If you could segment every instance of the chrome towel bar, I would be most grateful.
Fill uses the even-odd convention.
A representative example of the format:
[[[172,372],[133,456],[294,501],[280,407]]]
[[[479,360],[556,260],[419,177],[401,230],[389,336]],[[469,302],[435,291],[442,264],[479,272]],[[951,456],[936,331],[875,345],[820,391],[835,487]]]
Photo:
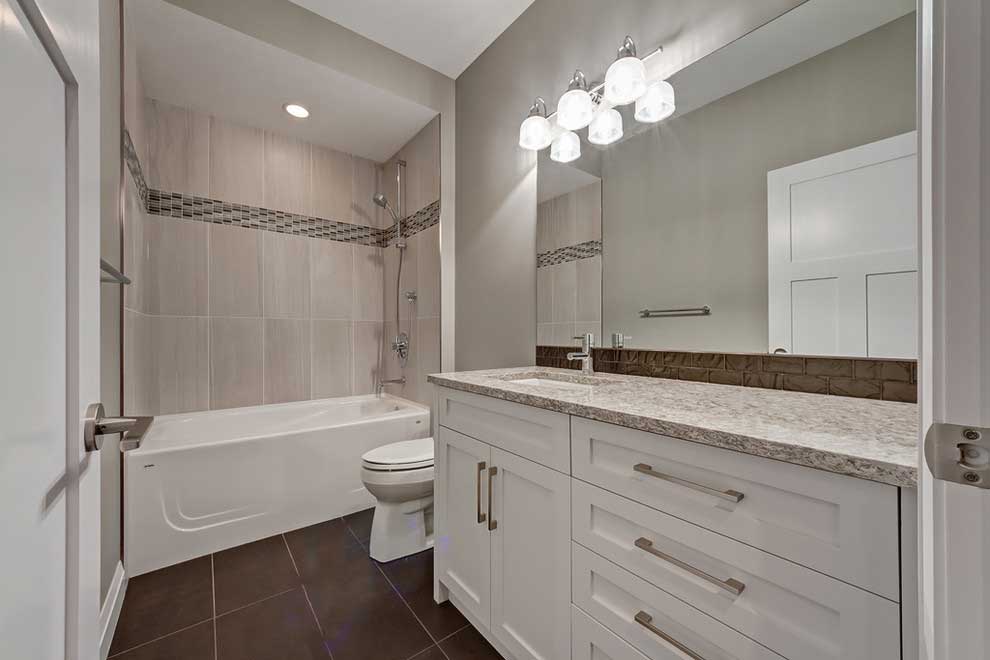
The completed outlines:
[[[643,309],[639,311],[640,318],[649,318],[679,316],[706,316],[711,314],[711,307],[707,305],[699,307],[689,308],[653,309]]]

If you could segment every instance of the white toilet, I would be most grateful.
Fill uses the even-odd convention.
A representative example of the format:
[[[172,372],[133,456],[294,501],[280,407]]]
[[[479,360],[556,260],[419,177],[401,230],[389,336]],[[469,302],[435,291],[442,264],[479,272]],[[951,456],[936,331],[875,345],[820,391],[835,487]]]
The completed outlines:
[[[373,449],[363,455],[361,472],[364,485],[377,499],[370,542],[370,556],[377,561],[386,562],[420,552],[433,546],[434,445],[432,437],[394,443]]]

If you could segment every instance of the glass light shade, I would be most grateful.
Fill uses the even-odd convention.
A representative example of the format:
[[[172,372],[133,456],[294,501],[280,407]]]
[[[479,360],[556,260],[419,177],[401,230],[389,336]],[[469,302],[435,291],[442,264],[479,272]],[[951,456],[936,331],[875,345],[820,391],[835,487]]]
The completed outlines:
[[[522,123],[520,127],[519,142],[520,147],[531,150],[538,151],[550,146],[552,138],[551,127],[550,123],[547,118],[539,115],[534,115],[526,118]]]
[[[560,134],[553,142],[551,148],[550,156],[553,161],[561,163],[568,163],[580,158],[581,153],[580,148],[580,140],[577,134],[571,131],[567,131]]]
[[[566,92],[560,97],[557,107],[557,124],[568,131],[579,130],[589,125],[594,117],[594,103],[589,93],[582,89],[573,89]]]
[[[624,57],[615,61],[609,68],[606,74],[604,92],[605,98],[614,105],[625,105],[637,100],[646,90],[646,71],[645,64],[638,57]]]
[[[612,107],[596,116],[590,125],[588,139],[592,144],[601,145],[607,145],[617,141],[623,136],[622,122],[622,118],[619,112]]]
[[[675,112],[675,97],[673,87],[666,81],[659,81],[650,85],[641,97],[636,100],[635,111],[635,120],[644,123],[654,123],[670,117]]]

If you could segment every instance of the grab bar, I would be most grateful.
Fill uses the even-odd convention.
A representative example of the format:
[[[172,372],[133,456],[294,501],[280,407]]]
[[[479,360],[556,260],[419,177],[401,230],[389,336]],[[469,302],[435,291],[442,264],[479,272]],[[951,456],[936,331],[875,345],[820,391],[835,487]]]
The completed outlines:
[[[102,283],[111,283],[123,285],[128,285],[132,283],[131,279],[125,275],[104,259],[101,257],[100,262],[101,273],[102,271],[101,280]]]
[[[643,309],[639,311],[640,318],[650,318],[674,316],[711,315],[711,306],[705,305],[700,307],[688,308],[656,309]]]

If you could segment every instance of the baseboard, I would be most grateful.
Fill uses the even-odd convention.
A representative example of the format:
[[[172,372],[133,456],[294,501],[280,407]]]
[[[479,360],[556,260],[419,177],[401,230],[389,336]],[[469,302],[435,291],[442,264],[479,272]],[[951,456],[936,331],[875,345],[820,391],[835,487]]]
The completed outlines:
[[[100,660],[107,660],[110,648],[123,603],[128,580],[123,564],[118,562],[109,591],[101,609],[99,619],[100,641]]]

